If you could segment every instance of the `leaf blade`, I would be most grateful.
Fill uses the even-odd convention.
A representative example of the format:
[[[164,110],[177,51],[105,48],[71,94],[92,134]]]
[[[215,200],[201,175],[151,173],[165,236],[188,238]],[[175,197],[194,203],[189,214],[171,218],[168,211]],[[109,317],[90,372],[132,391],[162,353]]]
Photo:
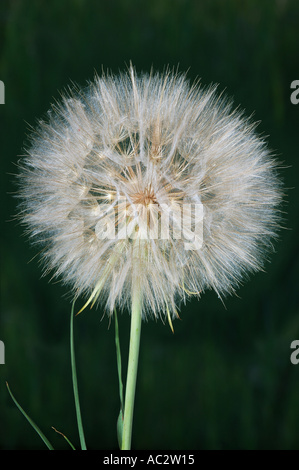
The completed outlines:
[[[70,339],[71,361],[72,377],[74,396],[76,413],[77,419],[78,429],[81,447],[82,450],[87,450],[84,433],[81,414],[80,404],[79,399],[78,386],[76,368],[75,354],[74,341],[74,328],[73,323],[74,315],[74,311],[75,299],[72,305],[71,313],[70,328]]]
[[[27,414],[18,402],[12,393],[9,386],[7,382],[6,381],[6,385],[9,393],[13,401],[17,407],[21,412],[40,437],[48,448],[50,450],[54,450],[53,446],[45,436],[40,429],[34,422]]]

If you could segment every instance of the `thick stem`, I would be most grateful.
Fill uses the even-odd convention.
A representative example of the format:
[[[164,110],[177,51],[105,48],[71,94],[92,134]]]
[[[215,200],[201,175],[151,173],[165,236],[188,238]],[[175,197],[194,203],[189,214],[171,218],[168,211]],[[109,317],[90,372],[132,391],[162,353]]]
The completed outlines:
[[[133,288],[132,297],[131,327],[128,365],[127,376],[125,401],[124,416],[122,442],[121,450],[130,450],[131,446],[132,427],[134,406],[136,384],[138,364],[139,351],[141,327],[142,309],[142,297],[138,281]]]

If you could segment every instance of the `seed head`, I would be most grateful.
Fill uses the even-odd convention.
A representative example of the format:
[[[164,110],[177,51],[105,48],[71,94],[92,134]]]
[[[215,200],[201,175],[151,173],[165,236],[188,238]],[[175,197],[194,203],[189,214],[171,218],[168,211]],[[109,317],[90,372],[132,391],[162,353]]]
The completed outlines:
[[[21,216],[33,238],[42,245],[46,272],[52,271],[73,287],[76,295],[87,294],[90,302],[102,301],[108,312],[130,305],[134,285],[142,290],[143,314],[176,316],[179,303],[192,295],[199,295],[207,289],[214,289],[219,296],[234,292],[246,274],[261,269],[277,230],[278,208],[281,197],[280,182],[276,174],[276,164],[265,143],[255,132],[255,126],[238,111],[233,111],[230,101],[218,95],[214,86],[204,89],[197,84],[190,86],[185,76],[171,72],[137,75],[132,66],[126,74],[98,77],[84,89],[72,89],[59,104],[53,105],[46,120],[40,121],[21,166],[20,180]]]

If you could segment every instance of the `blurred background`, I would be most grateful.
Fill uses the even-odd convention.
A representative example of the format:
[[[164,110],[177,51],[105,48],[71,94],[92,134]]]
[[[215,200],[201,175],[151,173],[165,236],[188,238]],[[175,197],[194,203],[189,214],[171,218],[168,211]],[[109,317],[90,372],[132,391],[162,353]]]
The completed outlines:
[[[71,379],[69,340],[70,299],[66,287],[42,277],[36,253],[13,218],[16,212],[14,173],[29,126],[46,113],[50,105],[72,81],[82,86],[102,69],[117,73],[132,61],[138,71],[163,70],[165,65],[187,71],[190,81],[200,76],[202,84],[216,83],[256,120],[261,121],[258,131],[268,136],[269,145],[285,164],[281,173],[287,192],[285,224],[265,272],[253,276],[238,292],[238,296],[226,298],[224,306],[213,292],[206,292],[200,301],[191,301],[180,310],[181,320],[174,323],[175,334],[159,321],[143,323],[132,446],[136,449],[299,449],[299,366],[291,365],[291,341],[299,339],[298,280],[299,195],[297,186],[299,165],[298,144],[299,106],[291,103],[291,81],[299,80],[298,47],[299,2],[295,0],[196,0],[71,0],[44,2],[36,0],[0,0],[0,79],[5,83],[5,105],[0,105],[1,195],[1,297],[0,338],[5,344],[5,365],[0,365],[0,449],[46,449],[43,443],[14,405],[5,387],[7,380],[16,398],[57,449],[68,449],[66,441],[52,430],[53,425],[79,447]],[[117,449],[116,422],[119,410],[119,400],[113,325],[99,310],[87,310],[75,320],[76,355],[80,397],[87,444],[89,449]],[[129,315],[123,314],[119,319],[124,374],[126,367],[129,333]]]

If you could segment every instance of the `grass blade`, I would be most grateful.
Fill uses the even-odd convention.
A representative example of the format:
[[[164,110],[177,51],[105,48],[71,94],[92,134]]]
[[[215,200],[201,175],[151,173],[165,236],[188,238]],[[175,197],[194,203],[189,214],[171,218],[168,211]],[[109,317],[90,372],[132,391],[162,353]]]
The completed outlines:
[[[40,437],[48,448],[50,450],[54,450],[53,446],[51,444],[39,428],[34,422],[27,414],[20,405],[15,398],[11,391],[9,386],[7,382],[6,381],[6,385],[9,393],[12,399],[17,407],[21,412]]]
[[[116,310],[114,311],[115,317],[115,341],[116,347],[117,365],[119,384],[119,393],[120,397],[121,409],[123,412],[124,408],[123,389],[122,376],[121,355],[120,345],[119,336],[118,322]]]
[[[124,410],[123,387],[122,377],[121,354],[119,336],[118,322],[116,309],[115,311],[114,309],[115,323],[115,339],[116,349],[117,365],[119,385],[120,405],[120,411],[119,416],[117,422],[117,433],[119,446],[121,447],[122,437],[123,426]]]
[[[79,435],[81,447],[82,450],[87,450],[85,440],[83,428],[79,399],[78,388],[76,369],[75,355],[74,344],[74,329],[73,324],[74,314],[74,310],[75,300],[72,305],[71,313],[70,330],[70,338],[71,360],[72,376],[74,396],[78,428]]]

